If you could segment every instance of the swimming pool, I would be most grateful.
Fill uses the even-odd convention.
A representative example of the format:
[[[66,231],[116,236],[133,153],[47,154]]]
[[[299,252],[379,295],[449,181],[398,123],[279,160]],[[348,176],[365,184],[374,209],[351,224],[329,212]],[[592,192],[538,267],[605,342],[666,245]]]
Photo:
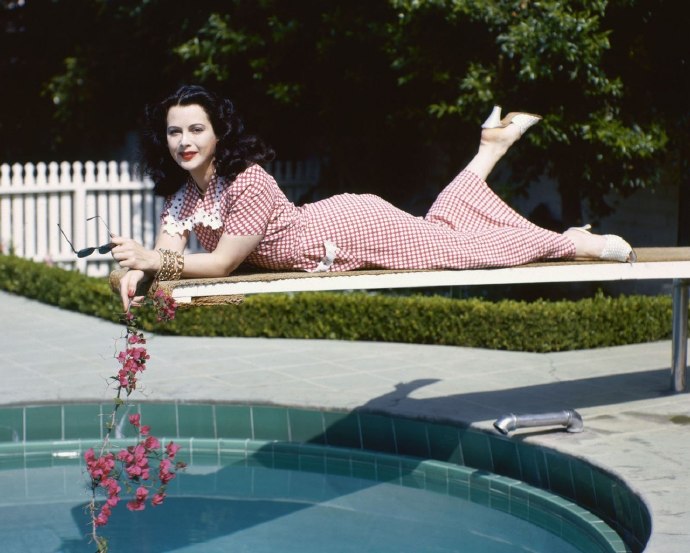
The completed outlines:
[[[267,406],[144,403],[135,407],[160,437],[173,438],[184,447],[183,456],[192,466],[173,483],[168,505],[133,515],[119,508],[106,529],[109,536],[120,528],[126,531],[162,524],[148,539],[156,540],[149,550],[212,551],[286,551],[285,544],[294,544],[302,552],[327,550],[325,543],[339,543],[338,551],[421,551],[469,551],[470,542],[482,553],[513,551],[614,552],[641,551],[650,533],[649,515],[642,501],[622,482],[584,462],[514,440],[448,425],[367,413],[342,413]],[[111,405],[75,404],[0,408],[0,534],[6,551],[31,551],[30,543],[43,545],[35,551],[84,551],[87,519],[82,510],[87,500],[80,456],[101,434],[100,415]],[[20,535],[30,536],[30,542],[16,541]],[[161,535],[171,536],[167,546],[161,540]]]

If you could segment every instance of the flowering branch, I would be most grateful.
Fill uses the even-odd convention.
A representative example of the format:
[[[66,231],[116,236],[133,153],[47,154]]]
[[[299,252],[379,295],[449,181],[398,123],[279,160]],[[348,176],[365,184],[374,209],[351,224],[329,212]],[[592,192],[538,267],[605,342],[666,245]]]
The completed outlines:
[[[151,434],[150,426],[142,425],[140,414],[129,415],[129,423],[138,431],[139,441],[115,454],[110,451],[110,438],[116,423],[118,409],[124,404],[123,392],[128,398],[136,388],[138,379],[145,369],[149,356],[146,349],[146,341],[133,314],[128,310],[123,317],[126,325],[125,349],[117,354],[116,358],[121,366],[117,375],[110,378],[116,383],[116,394],[112,411],[105,424],[106,432],[98,454],[91,448],[85,452],[84,457],[90,479],[91,499],[88,508],[91,520],[91,536],[97,547],[97,553],[108,553],[108,540],[98,533],[98,529],[107,524],[113,509],[121,500],[122,480],[128,492],[134,489],[134,498],[125,505],[131,511],[140,511],[145,508],[147,499],[154,508],[164,502],[167,484],[176,477],[176,471],[185,468],[185,463],[174,460],[181,446],[171,441],[163,448],[159,440]],[[159,321],[166,322],[174,319],[177,305],[174,300],[162,290],[157,290],[153,297],[153,306]],[[97,494],[100,489],[105,495],[105,500],[99,508]],[[152,471],[150,463],[157,460],[157,471]],[[156,490],[149,499],[150,492]]]

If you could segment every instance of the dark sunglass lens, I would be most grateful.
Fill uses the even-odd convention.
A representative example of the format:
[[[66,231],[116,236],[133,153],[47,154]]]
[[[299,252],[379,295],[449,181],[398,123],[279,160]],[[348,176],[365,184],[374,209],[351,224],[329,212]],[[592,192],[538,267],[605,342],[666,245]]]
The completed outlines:
[[[115,243],[108,243],[110,244],[103,245],[98,248],[99,253],[104,254],[108,253],[115,247]]]
[[[91,248],[86,248],[78,251],[77,253],[77,257],[80,258],[86,257],[91,255],[92,254],[93,254],[96,249],[95,247],[89,247]]]

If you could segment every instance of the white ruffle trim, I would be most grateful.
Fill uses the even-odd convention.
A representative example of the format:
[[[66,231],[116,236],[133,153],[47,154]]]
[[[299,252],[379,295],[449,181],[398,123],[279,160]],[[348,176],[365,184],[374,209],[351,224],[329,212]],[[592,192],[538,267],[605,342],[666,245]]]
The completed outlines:
[[[325,241],[324,244],[325,251],[325,255],[322,259],[318,264],[316,268],[307,271],[309,272],[324,272],[329,271],[339,251],[339,249],[333,242],[329,241]]]
[[[213,204],[211,213],[202,208],[197,209],[191,216],[181,219],[180,214],[184,202],[186,187],[181,188],[173,197],[171,206],[162,222],[162,230],[172,236],[184,234],[185,231],[191,231],[194,225],[200,224],[215,230],[222,227],[222,222],[220,214],[220,207],[221,187],[216,185]]]

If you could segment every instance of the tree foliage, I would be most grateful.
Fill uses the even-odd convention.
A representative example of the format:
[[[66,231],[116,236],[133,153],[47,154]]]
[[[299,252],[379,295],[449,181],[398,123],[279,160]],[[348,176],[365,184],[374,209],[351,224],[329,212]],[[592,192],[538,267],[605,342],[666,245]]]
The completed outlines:
[[[8,161],[53,157],[79,158],[111,155],[122,143],[125,132],[135,129],[144,104],[189,81],[205,83],[234,98],[250,127],[275,146],[281,158],[317,156],[324,161],[326,191],[373,191],[409,208],[420,208],[476,150],[478,126],[493,104],[542,113],[545,119],[514,148],[506,162],[516,183],[524,185],[542,173],[554,177],[563,198],[563,224],[578,222],[582,200],[601,215],[607,212],[606,196],[612,189],[625,193],[658,182],[660,162],[671,160],[677,179],[689,174],[684,147],[670,138],[688,135],[688,109],[679,101],[687,90],[687,76],[674,91],[655,79],[682,67],[687,51],[666,29],[680,27],[671,0],[400,0],[198,1],[193,6],[162,0],[53,0],[2,3],[5,20],[2,47],[8,54],[0,63],[0,81],[14,85],[0,89],[3,111],[0,129],[15,140],[3,143],[0,156]]]

